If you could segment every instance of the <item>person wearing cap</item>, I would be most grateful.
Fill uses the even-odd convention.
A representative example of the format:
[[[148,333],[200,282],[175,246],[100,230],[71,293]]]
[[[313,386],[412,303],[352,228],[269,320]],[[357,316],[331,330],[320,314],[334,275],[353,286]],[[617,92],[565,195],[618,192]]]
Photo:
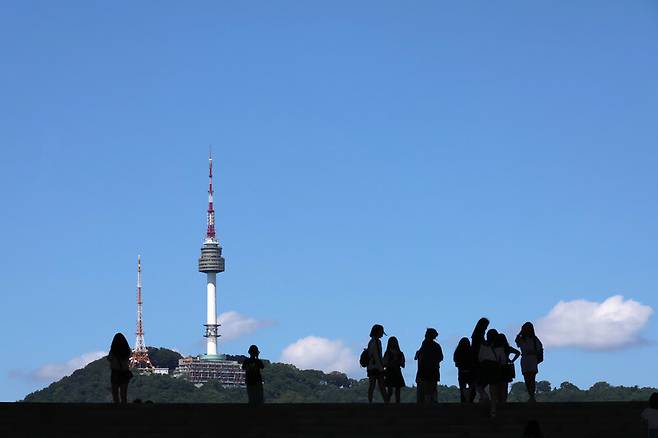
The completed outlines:
[[[418,369],[416,377],[417,391],[417,403],[421,404],[429,402],[433,403],[437,403],[437,384],[440,379],[440,363],[444,358],[441,347],[435,340],[438,336],[438,332],[433,328],[428,328],[425,334],[425,338],[422,343],[420,348],[416,353],[414,359],[418,361]]]
[[[259,359],[259,348],[255,345],[251,345],[248,350],[250,358],[244,360],[242,364],[242,369],[245,370],[245,382],[247,389],[248,399],[248,403],[252,405],[260,405],[264,403],[263,386],[261,371],[264,367],[263,361]]]
[[[368,355],[367,375],[369,379],[368,398],[369,403],[372,403],[373,399],[374,391],[376,385],[378,386],[385,403],[388,403],[389,399],[385,386],[384,379],[384,370],[381,339],[385,334],[383,325],[376,324],[372,326],[370,334],[370,340],[367,347]]]

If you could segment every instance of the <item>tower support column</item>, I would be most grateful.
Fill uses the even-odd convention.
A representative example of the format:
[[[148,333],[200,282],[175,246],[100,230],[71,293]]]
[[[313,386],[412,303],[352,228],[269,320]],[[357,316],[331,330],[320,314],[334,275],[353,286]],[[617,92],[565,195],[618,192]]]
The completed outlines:
[[[207,322],[206,326],[207,348],[207,355],[217,355],[217,337],[218,335],[217,330],[218,326],[217,322],[216,305],[216,272],[207,272]]]

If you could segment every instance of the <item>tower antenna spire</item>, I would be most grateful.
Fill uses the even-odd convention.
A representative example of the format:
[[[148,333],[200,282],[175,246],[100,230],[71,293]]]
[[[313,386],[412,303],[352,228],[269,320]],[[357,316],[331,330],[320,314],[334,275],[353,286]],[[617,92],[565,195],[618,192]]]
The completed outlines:
[[[209,180],[208,199],[207,222],[207,229],[206,240],[215,241],[216,237],[215,224],[215,217],[213,197],[214,193],[213,188],[213,172],[212,153],[210,145],[209,147]]]
[[[154,368],[150,361],[144,339],[142,316],[142,293],[141,270],[141,256],[138,254],[137,281],[137,325],[135,346],[130,359],[130,366],[133,368],[138,368],[151,370]]]

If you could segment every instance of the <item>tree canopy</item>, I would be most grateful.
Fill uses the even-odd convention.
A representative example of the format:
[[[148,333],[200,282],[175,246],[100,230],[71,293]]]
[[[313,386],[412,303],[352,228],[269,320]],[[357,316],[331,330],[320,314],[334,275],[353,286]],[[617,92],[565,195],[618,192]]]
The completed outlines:
[[[325,373],[317,370],[301,370],[289,364],[267,362],[263,372],[265,400],[272,403],[367,402],[367,379],[355,380],[340,372]],[[154,402],[207,403],[219,402],[238,403],[247,402],[246,390],[242,388],[225,388],[217,382],[209,382],[200,387],[183,380],[161,375],[136,375],[131,381],[129,389],[129,399],[150,400]],[[93,362],[43,389],[31,393],[23,400],[27,402],[111,402],[109,365],[105,357]],[[588,389],[581,389],[569,382],[563,382],[555,389],[548,380],[537,383],[538,401],[646,401],[656,388],[613,386],[606,382],[597,382]],[[148,348],[153,365],[160,367],[174,368],[182,355],[166,348]],[[459,391],[456,386],[439,385],[438,396],[440,402],[459,402]],[[527,397],[523,381],[512,384],[509,401],[525,401]],[[415,388],[404,388],[401,395],[402,402],[415,402]],[[231,356],[237,360],[242,360],[245,356]]]

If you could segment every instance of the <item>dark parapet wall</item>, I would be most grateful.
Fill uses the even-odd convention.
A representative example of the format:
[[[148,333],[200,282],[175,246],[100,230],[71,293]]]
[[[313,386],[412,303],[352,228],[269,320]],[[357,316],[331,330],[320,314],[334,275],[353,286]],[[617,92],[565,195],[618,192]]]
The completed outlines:
[[[510,404],[503,408],[495,419],[488,418],[486,409],[478,405],[443,404],[431,405],[403,404],[399,405],[337,404],[279,404],[254,407],[243,404],[156,404],[144,403],[119,406],[108,404],[56,404],[0,403],[0,437],[101,437],[137,436],[160,437],[223,436],[297,438],[332,438],[336,437],[383,438],[413,437],[434,438],[509,438],[521,437],[524,426],[530,420],[538,420],[545,437],[574,438],[590,437],[607,438],[641,437],[644,430],[639,415],[645,404],[632,402],[606,402],[602,403],[520,403]]]

